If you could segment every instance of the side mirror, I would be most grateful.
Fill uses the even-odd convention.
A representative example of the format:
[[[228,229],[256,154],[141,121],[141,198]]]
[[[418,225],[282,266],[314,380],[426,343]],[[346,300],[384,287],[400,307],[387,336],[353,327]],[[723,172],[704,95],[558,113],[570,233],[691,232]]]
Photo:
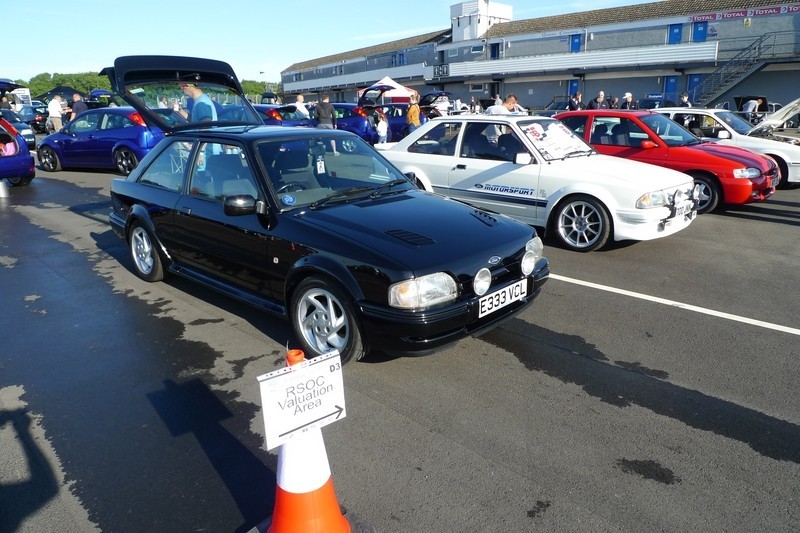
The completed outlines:
[[[531,164],[533,159],[531,154],[527,152],[521,152],[515,154],[515,158],[514,160],[515,164],[520,165],[526,165]]]
[[[639,146],[643,149],[652,149],[656,147],[656,145],[653,141],[649,140],[643,140]]]
[[[730,139],[731,135],[729,131],[722,129],[717,132],[717,138],[722,139]]]
[[[224,213],[229,216],[238,216],[252,214],[257,212],[257,204],[264,202],[259,202],[253,197],[249,195],[234,195],[225,197],[223,203]],[[264,208],[263,204],[260,208]]]

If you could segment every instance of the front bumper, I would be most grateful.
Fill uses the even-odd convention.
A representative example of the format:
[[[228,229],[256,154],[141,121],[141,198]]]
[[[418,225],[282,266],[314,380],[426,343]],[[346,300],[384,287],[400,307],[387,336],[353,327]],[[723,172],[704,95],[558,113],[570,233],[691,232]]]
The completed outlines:
[[[530,306],[539,294],[550,273],[550,266],[547,258],[542,258],[528,278],[528,289],[525,297],[484,317],[479,318],[479,296],[472,297],[467,300],[431,310],[417,312],[364,304],[360,304],[360,312],[365,338],[370,350],[399,355],[421,355],[440,350],[468,336],[476,336],[493,329]],[[502,287],[492,287],[496,290]]]

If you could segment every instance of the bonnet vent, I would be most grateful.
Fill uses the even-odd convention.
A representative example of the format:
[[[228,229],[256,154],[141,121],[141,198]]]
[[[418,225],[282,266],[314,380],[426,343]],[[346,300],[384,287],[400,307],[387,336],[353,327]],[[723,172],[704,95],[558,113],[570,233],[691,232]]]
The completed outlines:
[[[387,230],[386,234],[396,238],[414,246],[425,246],[437,243],[433,239],[419,234],[405,230],[396,229],[394,230]]]

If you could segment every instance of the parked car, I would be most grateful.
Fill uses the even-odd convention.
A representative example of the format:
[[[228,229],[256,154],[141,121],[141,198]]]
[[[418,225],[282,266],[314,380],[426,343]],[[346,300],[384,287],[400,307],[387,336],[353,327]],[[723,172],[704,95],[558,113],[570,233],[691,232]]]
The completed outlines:
[[[404,173],[412,173],[425,189],[465,201],[477,206],[505,214],[540,228],[553,235],[568,249],[586,252],[601,248],[610,240],[648,240],[671,235],[689,226],[696,213],[696,203],[691,178],[675,171],[601,155],[558,121],[547,117],[512,115],[469,115],[434,118],[397,144],[378,145],[384,155]]]
[[[31,105],[23,105],[17,113],[24,122],[30,126],[35,133],[45,133],[46,131],[47,114],[46,107],[35,107]]]
[[[491,329],[531,305],[550,273],[537,232],[524,224],[422,191],[358,136],[344,130],[266,127],[244,96],[236,75],[227,63],[197,58],[159,56],[118,57],[114,66],[104,70],[112,85],[151,124],[169,133],[127,178],[112,181],[110,227],[129,244],[134,272],[146,281],[158,281],[168,273],[177,274],[289,320],[302,349],[312,357],[338,349],[343,361],[358,359],[371,352],[425,353]],[[238,122],[171,123],[152,108],[156,95],[172,92],[187,76],[205,92],[226,100],[230,109],[239,108]],[[331,142],[352,144],[353,149],[334,158]]]
[[[644,98],[637,101],[638,109],[655,109],[665,107],[675,106],[676,104],[674,101],[666,99],[660,98]]]
[[[30,150],[35,150],[36,144],[36,140],[34,132],[31,126],[26,122],[23,119],[19,114],[12,110],[8,109],[0,109],[0,116],[10,123],[18,132],[22,136]]]
[[[554,115],[562,111],[569,109],[570,98],[567,96],[555,96],[543,109],[535,111],[535,115],[552,117]]]
[[[352,132],[370,144],[374,144],[378,142],[379,137],[376,130],[377,121],[377,117],[380,112],[377,108],[367,108],[351,103],[331,103],[336,112],[336,119],[337,129]],[[355,150],[356,145],[349,139],[342,140],[342,150],[346,152],[351,152]],[[315,106],[308,106],[311,116],[314,117]],[[312,125],[316,126],[318,122],[312,118]]]
[[[555,116],[601,153],[665,167],[688,174],[700,186],[700,202],[697,212],[705,213],[727,204],[743,204],[765,200],[773,194],[780,179],[776,162],[770,158],[749,150],[733,146],[726,146],[702,141],[680,125],[658,112],[646,110],[582,110],[562,113]]]
[[[800,139],[781,135],[785,123],[800,111],[800,98],[790,103],[761,123],[754,126],[738,114],[724,109],[698,108],[664,108],[657,111],[684,125],[696,136],[714,139],[718,144],[738,146],[754,150],[769,156],[776,161],[780,175],[780,186],[800,185]]]
[[[409,105],[408,103],[391,103],[378,106],[383,113],[388,123],[388,129],[387,142],[395,142],[400,140],[408,134],[408,125],[406,122],[406,117]],[[420,110],[420,124],[427,122],[428,117],[424,111]]]
[[[310,127],[314,125],[313,120],[297,110],[296,105],[264,104],[253,104],[253,106],[260,114],[265,125],[290,126]]]
[[[38,149],[38,158],[41,166],[45,171],[54,172],[66,168],[114,168],[124,175],[128,175],[164,135],[163,131],[157,128],[148,127],[140,114],[130,106],[92,109],[81,113],[63,127],[61,131],[53,133],[42,139]]]
[[[11,186],[21,186],[28,185],[35,176],[35,170],[34,159],[25,141],[13,125],[0,116],[0,179],[6,179]]]

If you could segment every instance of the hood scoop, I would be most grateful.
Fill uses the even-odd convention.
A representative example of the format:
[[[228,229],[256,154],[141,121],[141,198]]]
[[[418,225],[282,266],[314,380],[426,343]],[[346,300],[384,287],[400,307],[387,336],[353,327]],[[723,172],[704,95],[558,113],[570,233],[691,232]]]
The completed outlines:
[[[388,235],[398,239],[410,245],[418,247],[436,244],[436,241],[430,238],[411,231],[399,229],[392,229],[385,232]]]

